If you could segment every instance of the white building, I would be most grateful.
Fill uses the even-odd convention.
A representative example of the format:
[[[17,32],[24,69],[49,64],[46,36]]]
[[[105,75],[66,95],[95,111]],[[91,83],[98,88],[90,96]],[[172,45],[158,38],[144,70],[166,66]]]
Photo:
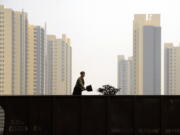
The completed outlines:
[[[117,87],[120,88],[120,92],[117,94],[124,95],[129,95],[134,94],[133,85],[133,78],[132,80],[133,74],[133,64],[132,57],[129,57],[127,61],[123,55],[119,55],[118,58],[118,72]]]
[[[165,43],[164,50],[164,94],[167,95],[180,95],[180,46],[173,46],[173,43]]]
[[[54,35],[48,35],[47,38],[47,53],[46,72],[46,87],[45,94],[60,95],[67,95],[71,94],[71,82],[72,76],[71,78],[72,68],[71,61],[72,61],[70,41],[65,35],[62,35],[62,38],[56,38],[56,36]]]

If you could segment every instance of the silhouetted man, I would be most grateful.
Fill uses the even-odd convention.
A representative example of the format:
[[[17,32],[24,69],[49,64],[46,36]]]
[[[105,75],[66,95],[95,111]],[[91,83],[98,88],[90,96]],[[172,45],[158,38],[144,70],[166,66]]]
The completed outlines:
[[[84,84],[86,83],[84,81],[85,73],[83,70],[81,73],[80,71],[80,76],[77,80],[76,84],[74,88],[73,95],[82,95],[82,91],[85,90]]]

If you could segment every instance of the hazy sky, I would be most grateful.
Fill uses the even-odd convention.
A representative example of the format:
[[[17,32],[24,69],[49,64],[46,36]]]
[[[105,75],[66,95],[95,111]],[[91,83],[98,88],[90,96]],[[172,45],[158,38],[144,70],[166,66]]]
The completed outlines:
[[[117,76],[117,55],[121,55],[132,56],[132,27],[133,15],[137,13],[161,13],[162,39],[162,46],[165,41],[168,42],[175,42],[177,45],[180,41],[180,4],[179,0],[0,0],[0,4],[4,4],[5,6],[13,9],[18,10],[24,9],[28,14],[30,24],[42,25],[47,21],[47,30],[48,34],[55,34],[59,36],[63,33],[65,33],[71,38],[72,42],[72,46],[73,52],[72,56],[73,74],[73,86],[81,70],[86,71],[86,85],[91,84],[95,90],[100,87],[104,84],[111,84],[116,86]]]

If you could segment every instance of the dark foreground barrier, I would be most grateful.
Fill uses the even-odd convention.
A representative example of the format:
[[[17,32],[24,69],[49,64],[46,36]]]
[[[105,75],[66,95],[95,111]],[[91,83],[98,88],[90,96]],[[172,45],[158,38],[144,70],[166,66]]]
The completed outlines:
[[[80,96],[20,96],[0,96],[0,104],[1,108],[0,113],[0,135],[2,135],[2,129],[5,135],[180,135],[180,96]],[[5,116],[5,120],[4,131],[3,128],[4,115]]]

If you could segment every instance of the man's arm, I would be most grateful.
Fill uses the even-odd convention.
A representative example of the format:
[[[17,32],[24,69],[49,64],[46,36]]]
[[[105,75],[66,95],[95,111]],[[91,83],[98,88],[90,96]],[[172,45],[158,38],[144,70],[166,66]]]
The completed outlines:
[[[79,79],[79,83],[82,90],[82,91],[85,90],[84,83],[83,85],[83,80],[81,79]]]

